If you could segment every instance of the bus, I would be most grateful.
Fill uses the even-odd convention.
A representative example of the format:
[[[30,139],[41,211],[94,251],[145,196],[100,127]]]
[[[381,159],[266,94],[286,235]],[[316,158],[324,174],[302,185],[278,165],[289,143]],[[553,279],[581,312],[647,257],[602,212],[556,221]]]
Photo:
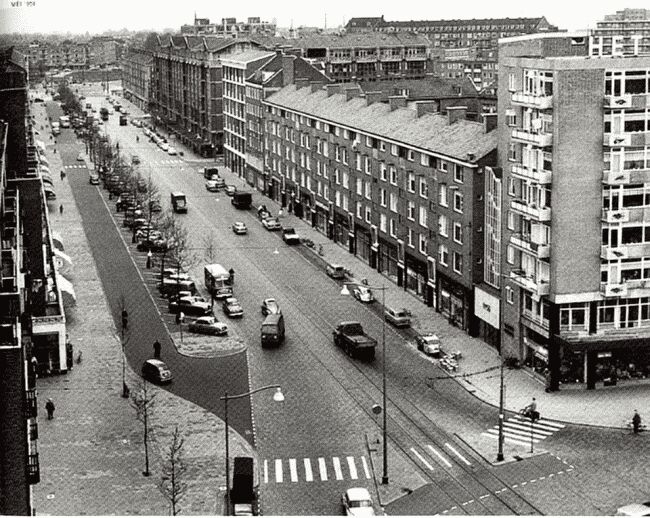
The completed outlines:
[[[217,299],[229,297],[233,295],[233,291],[229,272],[220,264],[209,264],[204,267],[205,287],[212,296]]]

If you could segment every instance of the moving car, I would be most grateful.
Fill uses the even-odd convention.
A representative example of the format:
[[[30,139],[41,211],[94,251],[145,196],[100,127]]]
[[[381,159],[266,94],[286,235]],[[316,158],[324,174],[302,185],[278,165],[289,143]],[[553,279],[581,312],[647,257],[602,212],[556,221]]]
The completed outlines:
[[[276,217],[268,217],[262,220],[262,224],[266,229],[270,231],[281,230],[282,227],[280,222],[278,218]]]
[[[300,238],[295,229],[291,227],[287,227],[282,230],[283,236],[283,240],[289,245],[300,244]]]
[[[162,361],[158,359],[148,359],[143,363],[142,370],[142,374],[143,378],[153,383],[162,384],[171,382],[173,377],[171,372],[167,365]]]
[[[646,516],[650,516],[650,501],[640,504],[629,504],[618,509],[617,508],[616,516],[636,516],[641,517]]]
[[[169,145],[165,142],[162,141],[158,143],[159,148],[164,151],[167,152],[169,148]]]
[[[92,185],[99,185],[100,181],[99,175],[93,172],[92,171],[89,175],[89,183]]]
[[[238,221],[234,223],[233,222],[232,229],[235,234],[246,234],[247,232],[247,226],[242,222]]]
[[[210,302],[206,301],[202,296],[186,296],[176,300],[170,301],[168,305],[169,312],[174,313],[182,312],[187,315],[193,314],[198,315],[209,315],[212,311]]]
[[[352,293],[355,298],[361,302],[365,302],[367,303],[374,302],[374,297],[370,288],[363,286],[355,286]]]
[[[386,321],[390,323],[396,327],[409,327],[411,324],[411,312],[408,310],[403,308],[401,309],[394,309],[387,306],[384,311],[384,317]]]
[[[342,506],[346,516],[374,516],[375,514],[371,498],[367,489],[363,488],[349,488],[342,496],[341,500]]]
[[[211,334],[220,336],[227,335],[228,331],[228,327],[226,323],[220,322],[213,316],[202,316],[189,323],[188,330],[192,332],[204,334]]]
[[[76,160],[82,162],[84,161],[84,158],[83,153],[79,153],[77,156]]]
[[[277,302],[275,298],[267,298],[263,300],[261,307],[261,311],[263,315],[276,314],[281,314],[281,311]]]
[[[176,155],[178,154],[177,150],[173,147],[169,146],[167,149],[167,153],[170,155]]]
[[[436,334],[432,333],[427,333],[416,337],[416,341],[418,350],[422,351],[426,354],[433,355],[440,355],[440,339]]]
[[[206,189],[211,192],[215,192],[219,190],[219,189],[225,181],[218,175],[214,174],[207,180],[206,179],[205,185]]]
[[[243,317],[243,309],[237,299],[233,297],[229,297],[224,300],[223,305],[223,310],[226,315],[230,317]]]

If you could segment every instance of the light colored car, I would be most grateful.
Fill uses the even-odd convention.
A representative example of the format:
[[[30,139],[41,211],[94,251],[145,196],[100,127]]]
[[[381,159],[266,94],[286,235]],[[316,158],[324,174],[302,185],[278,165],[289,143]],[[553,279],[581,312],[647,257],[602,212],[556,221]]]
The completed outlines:
[[[191,314],[208,315],[212,312],[212,304],[200,296],[186,296],[178,299],[170,301],[168,305],[168,310],[173,313],[182,312],[187,315]]]
[[[263,315],[276,314],[281,314],[281,311],[277,302],[275,298],[267,298],[263,300],[261,307],[261,311]]]
[[[428,333],[417,336],[416,341],[418,350],[422,351],[426,354],[431,355],[439,355],[441,351],[440,348],[440,339],[436,334],[432,333]]]
[[[207,180],[206,180],[205,184],[206,190],[207,190],[211,192],[217,192],[219,189],[218,182],[214,177]]]
[[[229,297],[224,300],[223,305],[223,310],[226,315],[230,317],[243,317],[243,309],[237,299],[233,297]]]
[[[233,222],[232,229],[234,233],[239,235],[248,233],[247,232],[247,226],[242,222],[239,221],[234,223]]]
[[[326,268],[326,272],[329,277],[336,279],[345,279],[345,267],[341,265],[337,264],[328,264]]]
[[[361,302],[365,302],[367,303],[374,302],[374,297],[371,289],[366,286],[355,286],[353,290],[353,296]]]
[[[367,489],[363,488],[350,488],[342,495],[341,502],[346,516],[354,516],[358,517],[373,516],[375,515],[371,497]]]
[[[168,146],[167,151],[168,154],[171,155],[177,155],[178,153],[176,149],[174,147]]]
[[[89,176],[89,183],[92,185],[99,185],[100,181],[99,175],[95,173],[90,173]]]
[[[161,140],[158,144],[159,148],[164,151],[167,152],[169,148],[169,145],[166,143],[162,141]]]
[[[276,217],[268,217],[264,219],[263,218],[262,223],[264,227],[265,228],[270,231],[279,230],[281,230],[282,227],[278,218]]]
[[[646,502],[641,504],[629,504],[618,509],[617,508],[616,516],[637,516],[639,517],[650,516],[650,502]]]
[[[233,196],[237,190],[235,185],[227,185],[225,188],[225,192],[227,196]]]
[[[411,324],[411,312],[404,308],[399,309],[395,309],[390,307],[386,307],[384,311],[384,317],[386,321],[390,323],[396,327],[409,327]]]
[[[191,332],[206,334],[212,334],[222,336],[228,334],[228,328],[227,324],[220,322],[213,316],[204,316],[196,319],[189,323],[188,330]]]
[[[282,237],[285,243],[289,245],[300,244],[300,237],[293,227],[289,227],[287,228],[283,228],[282,233]]]
[[[77,156],[76,160],[82,162],[85,160],[83,154],[84,153],[79,153]]]

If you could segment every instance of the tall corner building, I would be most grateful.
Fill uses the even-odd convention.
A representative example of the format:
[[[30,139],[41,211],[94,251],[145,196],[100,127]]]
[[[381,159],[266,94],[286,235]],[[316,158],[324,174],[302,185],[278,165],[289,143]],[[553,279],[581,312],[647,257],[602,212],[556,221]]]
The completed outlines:
[[[516,359],[546,382],[549,390],[557,390],[561,384],[581,384],[587,388],[650,376],[650,55],[642,55],[650,35],[632,35],[640,44],[626,45],[631,35],[600,34],[584,32],[521,36],[499,40],[498,163],[502,170],[501,245],[501,274],[492,280],[501,291],[501,344],[503,357]]]

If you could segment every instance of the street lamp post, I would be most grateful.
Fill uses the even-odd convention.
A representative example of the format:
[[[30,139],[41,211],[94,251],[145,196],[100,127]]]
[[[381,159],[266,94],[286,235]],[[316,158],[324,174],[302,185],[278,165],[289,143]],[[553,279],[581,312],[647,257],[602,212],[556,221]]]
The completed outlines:
[[[505,395],[504,368],[503,341],[503,304],[505,299],[502,296],[499,305],[499,345],[500,367],[500,392],[499,407],[498,430],[498,445],[497,462],[501,462],[504,461],[504,455],[503,451],[504,441]],[[509,278],[509,276],[505,274],[499,274],[499,278]]]
[[[276,402],[284,402],[284,394],[282,393],[280,385],[268,385],[250,391],[246,393],[230,396],[227,391],[220,399],[220,400],[224,401],[224,407],[225,411],[224,415],[225,429],[225,459],[226,463],[225,467],[226,489],[226,515],[231,515],[230,481],[229,472],[230,474],[229,447],[229,434],[228,411],[228,400],[239,399],[250,396],[256,393],[267,390],[276,389],[272,399]]]
[[[386,371],[386,351],[385,312],[385,292],[387,288],[383,283],[380,287],[372,286],[366,285],[368,284],[351,281],[344,281],[341,295],[349,295],[348,285],[364,286],[372,290],[377,290],[382,292],[382,308],[381,312],[382,322],[382,385],[383,425],[382,429],[383,441],[383,467],[382,484],[386,485],[389,483],[388,468],[387,441],[387,404]]]

